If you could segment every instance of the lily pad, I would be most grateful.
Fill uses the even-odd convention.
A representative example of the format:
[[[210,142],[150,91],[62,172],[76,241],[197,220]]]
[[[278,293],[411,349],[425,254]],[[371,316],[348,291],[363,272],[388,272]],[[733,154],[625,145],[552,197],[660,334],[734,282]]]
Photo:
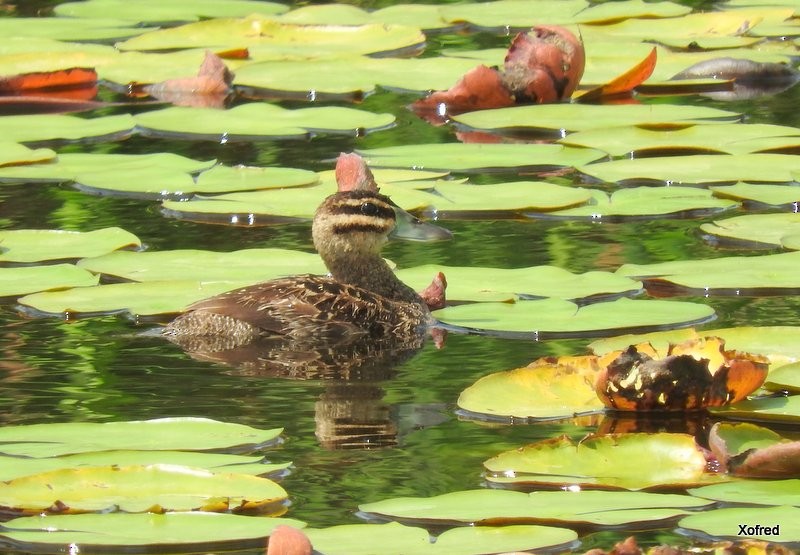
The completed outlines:
[[[474,26],[489,29],[504,29],[508,28],[517,29],[527,28],[545,21],[549,24],[558,25],[568,24],[574,22],[576,15],[588,7],[588,3],[583,0],[567,0],[556,3],[545,0],[536,0],[532,2],[525,0],[498,0],[490,2],[459,4],[442,6],[441,11],[443,18],[451,22],[468,22]]]
[[[488,473],[487,480],[491,483],[519,486],[569,486],[575,484],[586,487],[638,490],[657,487],[668,488],[693,486],[708,481],[711,476],[706,474],[706,459],[691,435],[666,433],[631,433],[591,436],[577,443],[565,436],[548,439],[496,455],[483,463]]]
[[[369,12],[352,5],[333,3],[335,4],[314,4],[301,6],[281,16],[280,20],[285,22],[309,25],[335,24],[340,25],[361,25],[371,23],[381,23],[405,25],[419,27],[425,30],[439,30],[455,26],[442,18],[440,6],[433,4],[394,4]]]
[[[110,14],[119,19],[137,23],[171,23],[179,21],[192,21],[220,17],[246,16],[253,13],[268,14],[279,14],[287,11],[287,7],[280,3],[242,0],[231,0],[221,3],[211,0],[201,0],[190,3],[178,2],[166,2],[162,0],[142,0],[132,4],[123,0],[91,0],[84,2],[70,2],[57,5],[52,11],[59,16],[78,18],[103,18]]]
[[[548,212],[582,204],[592,199],[592,192],[587,189],[563,186],[544,182],[521,181],[486,185],[473,185],[457,183],[440,182],[436,184],[435,191],[441,198],[435,205],[437,216],[442,217],[470,214],[477,216],[497,211],[526,212]]]
[[[594,382],[599,368],[596,356],[564,357],[558,359],[542,358],[526,367],[490,374],[481,378],[460,393],[457,406],[470,418],[508,421],[550,419],[560,419],[602,411],[604,407],[594,391]]]
[[[470,172],[493,170],[525,169],[548,170],[564,167],[574,167],[599,159],[604,155],[592,149],[572,148],[546,144],[475,144],[446,143],[442,144],[406,145],[378,148],[358,151],[371,166],[381,167]]]
[[[555,298],[573,300],[637,294],[640,290],[641,283],[627,278],[619,279],[614,274],[598,271],[576,274],[554,266],[541,266],[511,269],[443,266],[437,263],[399,270],[397,273],[401,280],[407,283],[417,290],[424,288],[430,281],[432,275],[439,271],[443,272],[448,278],[447,298],[451,301],[513,301],[521,296],[530,297]]]
[[[23,145],[8,140],[4,140],[0,142],[0,166],[5,166],[45,162],[52,160],[56,157],[56,153],[49,149],[31,149]]]
[[[680,528],[689,533],[700,533],[706,538],[723,539],[739,541],[748,538],[761,540],[772,543],[800,543],[800,508],[789,506],[774,507],[722,508],[691,515],[681,519],[678,524]]]
[[[790,479],[788,480],[751,480],[709,485],[688,490],[691,495],[720,502],[779,506],[784,505],[796,507],[800,506],[800,479]]]
[[[249,446],[253,448],[274,440],[280,435],[282,429],[261,430],[239,424],[226,423],[204,418],[164,418],[155,420],[100,423],[64,423],[5,426],[0,429],[0,452],[7,455],[38,457],[130,448],[134,447],[138,450],[211,450],[229,447]]]
[[[709,434],[709,446],[723,469],[733,475],[754,478],[782,478],[796,476],[800,470],[800,441],[791,441],[768,429],[748,423],[733,424],[717,422],[712,428]]]
[[[685,260],[645,265],[626,264],[617,269],[618,274],[642,280],[647,288],[677,288],[684,291],[693,291],[705,294],[778,294],[786,290],[800,289],[800,251],[760,256],[739,256],[697,260]]]
[[[0,297],[22,295],[43,291],[76,287],[83,287],[97,285],[99,281],[99,277],[85,270],[70,264],[51,265],[30,267],[0,267]]]
[[[11,262],[24,263],[98,256],[120,249],[134,247],[141,247],[141,241],[134,235],[116,226],[87,232],[56,230],[16,230],[0,231],[0,262]]]
[[[774,206],[788,206],[792,207],[800,202],[800,188],[795,185],[780,185],[741,183],[737,183],[733,185],[712,186],[708,188],[718,196],[725,198],[730,198],[742,201],[749,201]]]
[[[731,209],[738,206],[738,202],[714,197],[710,191],[691,187],[672,186],[668,187],[650,187],[645,186],[619,189],[610,194],[603,191],[594,190],[592,201],[581,206],[548,212],[544,217],[589,218],[594,220],[632,218],[675,217],[698,217]]]
[[[381,555],[424,555],[428,554],[467,555],[504,551],[513,551],[539,549],[568,544],[576,540],[578,536],[573,531],[562,528],[529,525],[490,527],[492,526],[463,527],[447,530],[432,539],[424,528],[409,527],[395,522],[383,524],[365,524],[343,525],[322,529],[309,529],[305,530],[315,549],[328,555],[364,555],[375,554],[375,545],[380,545]]]
[[[769,374],[764,387],[771,390],[787,390],[793,393],[800,393],[800,363],[794,363],[788,364],[772,369]]]
[[[390,114],[377,114],[351,108],[334,106],[305,108],[290,110],[268,103],[246,103],[228,110],[221,111],[184,107],[172,107],[136,115],[136,122],[143,133],[153,136],[222,141],[250,140],[266,137],[303,137],[312,132],[325,132],[354,133],[362,131],[372,131],[390,126],[396,119]]]
[[[286,500],[287,495],[283,488],[271,480],[243,474],[215,473],[203,469],[180,466],[155,464],[147,465],[88,467],[76,469],[62,469],[18,478],[0,483],[0,505],[4,510],[28,514],[39,514],[44,512],[73,513],[119,510],[126,512],[156,512],[153,508],[170,511],[201,510],[205,511],[254,510]]]
[[[270,167],[235,166],[233,167],[218,165],[204,172],[199,175],[193,188],[194,192],[210,193],[220,193],[251,190],[298,187],[312,185],[319,181],[316,173],[306,170],[290,168]]]
[[[206,549],[208,543],[227,545],[232,549],[247,547],[263,549],[266,538],[276,526],[287,525],[302,529],[306,523],[293,519],[271,518],[259,518],[223,513],[179,512],[162,514],[148,513],[133,514],[127,513],[56,515],[23,517],[11,520],[0,534],[5,540],[23,550],[48,551],[72,544],[80,545],[82,551],[107,552],[111,549],[122,549],[143,552],[150,552],[154,549],[170,552],[192,550],[195,545],[201,550]]]
[[[133,134],[135,123],[132,116],[124,114],[94,118],[84,118],[75,116],[54,114],[38,114],[36,115],[21,115],[3,116],[0,120],[0,132],[6,141],[28,142],[63,141],[123,139]],[[52,157],[43,157],[42,161],[46,160]]]
[[[5,37],[20,36],[35,38],[47,38],[68,41],[96,41],[129,37],[141,34],[143,29],[134,25],[123,19],[102,18],[92,19],[79,19],[55,17],[33,17],[29,18],[16,17],[0,19],[0,35]]]
[[[790,397],[763,398],[744,401],[728,407],[719,408],[712,411],[714,415],[724,418],[735,420],[741,420],[761,422],[776,422],[797,423],[800,419],[800,396],[788,396]]]
[[[652,183],[676,185],[683,184],[706,184],[743,181],[762,182],[793,182],[793,172],[797,167],[797,156],[778,154],[757,154],[670,156],[603,162],[579,167],[578,170],[590,176],[603,181],[623,184]]]
[[[707,506],[712,502],[683,495],[660,494],[639,492],[575,491],[539,491],[528,494],[509,490],[488,490],[484,489],[453,492],[429,498],[403,497],[359,505],[360,511],[367,514],[402,521],[447,524],[451,523],[478,524],[486,522],[499,523],[509,523],[558,522],[572,524],[587,524],[599,526],[614,526],[634,523],[641,525],[662,521],[685,513],[687,509]]]
[[[644,330],[694,325],[713,319],[714,310],[706,305],[682,302],[647,300],[634,300],[623,298],[610,302],[596,303],[580,307],[568,301],[552,299],[511,303],[477,303],[450,307],[434,312],[435,317],[448,325],[478,333],[531,338],[556,337],[580,337],[617,334],[634,329]]]
[[[521,129],[567,131],[579,131],[636,125],[659,125],[700,122],[711,123],[726,123],[734,121],[740,117],[737,113],[708,107],[669,105],[665,104],[643,105],[542,104],[478,111],[453,116],[452,121],[472,129],[495,131],[517,131]]]
[[[800,214],[794,212],[790,213],[760,214],[750,214],[707,223],[700,226],[701,231],[708,235],[708,239],[717,242],[732,242],[738,244],[752,245],[758,247],[779,247],[784,246],[784,240],[800,234]],[[798,190],[798,187],[786,187],[787,189]],[[800,195],[796,198],[800,199]]]

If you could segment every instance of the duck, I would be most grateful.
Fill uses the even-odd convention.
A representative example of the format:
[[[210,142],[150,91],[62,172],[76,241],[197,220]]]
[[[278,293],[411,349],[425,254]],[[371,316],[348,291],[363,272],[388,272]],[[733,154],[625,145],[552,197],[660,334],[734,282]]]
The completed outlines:
[[[276,279],[237,289],[196,302],[164,327],[162,334],[175,343],[185,344],[208,338],[227,348],[243,345],[262,338],[281,338],[295,342],[332,342],[357,338],[372,341],[407,341],[420,338],[435,321],[430,311],[444,305],[446,278],[439,272],[428,287],[419,293],[401,281],[380,253],[390,236],[414,240],[444,240],[453,237],[448,230],[417,219],[381,194],[372,173],[361,156],[354,153],[341,153],[336,164],[337,191],[325,199],[316,210],[312,224],[312,242],[329,271],[329,275],[299,275]]]

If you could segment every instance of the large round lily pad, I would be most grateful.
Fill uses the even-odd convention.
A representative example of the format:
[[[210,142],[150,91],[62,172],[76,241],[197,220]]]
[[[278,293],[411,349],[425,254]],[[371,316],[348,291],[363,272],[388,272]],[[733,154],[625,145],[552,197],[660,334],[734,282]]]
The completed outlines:
[[[98,285],[99,277],[87,271],[70,264],[51,265],[28,267],[0,267],[0,297],[22,295],[43,291]]]
[[[688,490],[691,495],[715,501],[731,503],[741,503],[776,506],[786,505],[796,507],[800,506],[800,479],[790,479],[788,480],[752,480],[710,485]]]
[[[57,15],[76,18],[104,18],[111,14],[116,18],[136,23],[150,22],[155,23],[171,23],[179,21],[194,21],[204,18],[247,16],[253,13],[268,14],[279,14],[287,11],[287,7],[280,3],[261,1],[239,0],[227,0],[221,3],[214,0],[194,0],[190,3],[159,0],[140,0],[135,3],[131,3],[124,0],[91,0],[83,2],[69,2],[57,5],[53,10]]]
[[[792,239],[800,236],[800,214],[793,212],[789,213],[761,214],[749,214],[703,224],[699,227],[713,242],[732,242],[738,244],[752,244],[757,247],[782,247],[787,240],[791,244]],[[786,186],[785,189],[796,190],[797,186]],[[800,198],[795,191],[791,193],[793,197]],[[797,249],[796,245],[789,248]]]
[[[141,246],[140,240],[133,234],[117,227],[113,227],[86,232],[55,230],[16,230],[0,231],[0,261],[25,263],[97,256],[105,254],[118,249]]]
[[[21,142],[36,142],[60,140],[71,141],[90,139],[94,140],[109,139],[121,139],[130,136],[133,132],[135,124],[133,118],[128,114],[91,118],[84,118],[75,116],[54,114],[38,114],[36,115],[26,115],[4,116],[0,119],[0,132],[5,140]]]
[[[717,416],[730,419],[764,422],[778,422],[795,423],[800,421],[800,396],[793,395],[788,397],[766,398],[754,399],[737,403],[728,407],[719,408],[712,411]]]

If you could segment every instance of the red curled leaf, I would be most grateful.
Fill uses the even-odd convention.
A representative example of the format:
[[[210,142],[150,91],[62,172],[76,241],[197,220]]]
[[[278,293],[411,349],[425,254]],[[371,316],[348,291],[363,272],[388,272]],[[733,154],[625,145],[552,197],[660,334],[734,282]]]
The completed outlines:
[[[97,78],[96,70],[89,68],[69,68],[69,69],[47,72],[37,72],[14,75],[0,78],[0,94],[17,94],[24,91],[87,88],[96,88]]]

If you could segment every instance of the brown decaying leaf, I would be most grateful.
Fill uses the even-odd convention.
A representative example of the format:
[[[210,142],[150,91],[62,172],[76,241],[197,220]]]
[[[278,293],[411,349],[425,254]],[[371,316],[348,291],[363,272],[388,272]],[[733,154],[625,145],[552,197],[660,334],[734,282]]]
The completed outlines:
[[[653,349],[647,346],[631,346],[620,354],[601,371],[595,384],[595,389],[599,397],[608,408],[623,411],[688,411],[731,404],[743,399],[762,384],[767,375],[768,363],[766,357],[724,350],[724,341],[717,337],[693,339],[683,344],[671,346],[666,357],[656,359],[645,351]]]
[[[265,551],[266,555],[311,555],[312,551],[312,545],[309,539],[301,530],[285,525],[279,525],[273,530],[268,539],[267,547]]]
[[[142,90],[155,98],[180,106],[222,108],[226,97],[230,94],[234,75],[227,67],[219,56],[208,50],[196,76],[191,77],[171,79],[155,84],[144,86]]]
[[[36,90],[36,91],[90,88],[96,88],[97,78],[96,71],[92,68],[78,67],[48,72],[36,72],[0,77],[0,94],[19,94],[25,91]]]
[[[654,47],[648,55],[640,62],[622,74],[607,83],[589,90],[577,98],[578,102],[592,102],[605,98],[626,95],[630,95],[636,87],[640,85],[651,76],[655,68],[657,60],[657,49]]]
[[[16,114],[33,113],[55,113],[80,111],[94,109],[107,105],[106,103],[93,101],[97,94],[97,75],[94,69],[77,67],[50,72],[36,72],[0,77],[0,110]]]

